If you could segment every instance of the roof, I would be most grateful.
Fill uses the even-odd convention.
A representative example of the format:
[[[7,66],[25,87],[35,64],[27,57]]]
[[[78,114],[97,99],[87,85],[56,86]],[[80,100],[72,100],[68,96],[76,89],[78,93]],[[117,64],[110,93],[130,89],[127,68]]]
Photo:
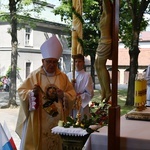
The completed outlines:
[[[120,48],[118,52],[118,65],[121,66],[129,66],[130,60],[129,54],[129,50],[124,48]],[[146,66],[150,64],[150,47],[148,48],[144,48],[140,49],[140,51],[138,60],[139,66]],[[112,61],[110,60],[108,60],[107,63],[107,65],[112,65]]]
[[[140,51],[138,59],[139,66],[148,66],[150,63],[150,31],[142,31],[140,35],[139,49]],[[124,47],[122,43],[119,44],[118,55],[118,66],[129,66],[130,62],[129,49],[125,48]],[[107,65],[112,65],[112,60],[107,60]]]
[[[150,31],[142,31],[140,35],[140,40],[143,41],[150,41]]]

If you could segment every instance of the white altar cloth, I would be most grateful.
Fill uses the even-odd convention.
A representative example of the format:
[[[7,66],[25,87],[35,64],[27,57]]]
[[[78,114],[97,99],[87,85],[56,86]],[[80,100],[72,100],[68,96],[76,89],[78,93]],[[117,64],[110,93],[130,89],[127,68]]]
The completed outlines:
[[[57,134],[63,135],[76,136],[84,136],[88,134],[89,133],[85,130],[81,128],[75,128],[71,127],[67,128],[57,126],[53,128],[52,129],[52,133]]]
[[[124,117],[126,116],[122,116],[120,122],[120,150],[150,150],[150,121],[129,120],[128,120]],[[107,144],[108,140],[107,138],[108,132],[108,128],[106,125],[98,130],[100,132],[95,132],[90,135],[83,148],[83,150],[107,150]],[[149,107],[148,109],[150,109]]]

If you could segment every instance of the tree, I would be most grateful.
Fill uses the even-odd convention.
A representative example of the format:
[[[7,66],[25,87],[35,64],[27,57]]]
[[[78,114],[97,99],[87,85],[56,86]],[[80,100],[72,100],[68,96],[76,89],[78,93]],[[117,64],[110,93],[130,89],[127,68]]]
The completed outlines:
[[[129,76],[128,89],[127,96],[126,105],[133,105],[134,103],[134,83],[138,68],[138,58],[140,51],[138,46],[139,44],[139,36],[141,31],[145,30],[146,26],[147,26],[148,22],[144,16],[145,13],[149,13],[150,9],[150,0],[122,0],[120,4],[120,26],[119,33],[122,43],[126,45],[124,46],[129,48],[130,64]],[[99,18],[100,12],[99,6],[101,6],[100,1],[96,0],[83,0],[83,17],[84,21],[83,30],[84,36],[83,34],[84,40],[84,54],[86,55],[90,55],[92,59],[91,58],[92,61],[91,66],[93,66],[95,58],[95,54],[97,46],[99,35],[99,30],[97,24],[99,22]],[[68,19],[70,24],[71,22],[71,17],[72,11],[71,4],[71,0],[62,0],[62,5],[58,8],[55,10],[55,14],[60,14],[64,20],[68,21]],[[94,74],[92,71],[92,76],[94,76]],[[90,69],[93,70],[95,69]]]
[[[87,57],[89,55],[91,59],[91,76],[93,77],[93,81],[95,81],[95,71],[94,66],[96,50],[98,45],[98,41],[100,37],[99,23],[100,19],[100,7],[101,5],[98,0],[93,0],[93,2],[90,0],[88,2],[84,2],[84,6],[83,11],[84,9],[84,15],[85,23],[83,27],[84,46],[84,53]]]
[[[134,105],[134,84],[136,75],[138,71],[138,57],[140,52],[139,47],[139,36],[141,31],[145,30],[145,29],[148,24],[148,22],[145,17],[144,19],[144,14],[149,12],[150,10],[150,4],[149,6],[150,0],[123,0],[121,1],[120,12],[120,34],[120,38],[125,45],[125,46],[129,48],[130,63],[129,76],[128,87],[127,96],[126,105]]]
[[[15,0],[10,0],[9,3],[10,16],[11,32],[11,39],[12,37],[11,42],[12,49],[11,56],[11,72],[10,77],[11,81],[10,88],[9,103],[8,107],[11,104],[15,106],[17,106],[16,99],[16,78],[17,62],[17,48],[18,44],[17,35],[17,19],[16,14],[17,10],[16,5],[19,1],[15,2]]]
[[[12,106],[17,107],[16,98],[16,84],[17,60],[18,53],[17,50],[18,44],[17,33],[18,27],[18,23],[23,23],[26,19],[26,23],[31,24],[29,25],[33,24],[31,20],[31,22],[29,22],[30,20],[31,12],[33,11],[39,13],[40,13],[40,11],[46,4],[45,2],[41,3],[43,5],[36,5],[37,2],[39,2],[39,0],[9,0],[9,5],[8,10],[9,8],[9,14],[5,12],[1,12],[0,15],[0,19],[6,21],[10,22],[11,28],[9,32],[10,32],[11,36],[11,44],[12,48],[11,55],[11,69],[10,76],[11,82],[10,87],[9,98],[9,102],[7,107],[8,107]],[[36,7],[32,7],[30,10],[25,7],[32,4],[37,6]],[[21,13],[25,15],[23,17],[21,14]]]
[[[88,56],[88,54],[91,58],[91,74],[93,78],[93,81],[95,81],[95,71],[94,67],[95,55],[98,43],[99,35],[100,37],[98,26],[100,14],[100,4],[98,0],[83,0],[83,13],[82,17],[83,21],[83,52],[85,56]],[[72,15],[73,11],[72,4],[72,0],[61,0],[61,5],[54,10],[55,15],[61,15],[61,19],[67,23],[68,23],[68,28],[71,29],[72,21]],[[68,46],[71,46],[71,30],[69,40],[70,45]]]

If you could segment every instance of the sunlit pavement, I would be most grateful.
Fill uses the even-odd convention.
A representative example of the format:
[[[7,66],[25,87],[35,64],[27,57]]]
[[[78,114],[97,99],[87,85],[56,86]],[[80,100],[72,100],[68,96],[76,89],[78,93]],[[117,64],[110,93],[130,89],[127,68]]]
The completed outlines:
[[[8,128],[15,143],[18,150],[19,150],[20,143],[20,139],[16,133],[15,130],[17,119],[18,114],[19,110],[19,108],[13,108],[15,109],[8,108],[4,108],[6,109],[0,109],[0,121],[3,126],[4,120],[6,123]]]

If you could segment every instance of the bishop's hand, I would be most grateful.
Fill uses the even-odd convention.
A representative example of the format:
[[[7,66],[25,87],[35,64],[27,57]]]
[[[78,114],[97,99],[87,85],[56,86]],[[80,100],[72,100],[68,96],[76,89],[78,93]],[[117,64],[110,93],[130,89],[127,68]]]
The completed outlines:
[[[29,93],[29,111],[32,111],[37,109],[38,108],[39,100],[38,94],[40,89],[40,87],[38,85],[34,85],[33,91],[32,89]]]
[[[64,95],[64,93],[61,89],[57,89],[57,95],[59,99],[63,99]]]

